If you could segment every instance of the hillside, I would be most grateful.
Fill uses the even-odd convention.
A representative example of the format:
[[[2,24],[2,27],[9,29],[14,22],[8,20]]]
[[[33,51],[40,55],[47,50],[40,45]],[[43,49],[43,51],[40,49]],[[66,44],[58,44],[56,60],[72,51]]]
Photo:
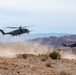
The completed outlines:
[[[64,47],[63,47],[62,43],[64,43],[68,45],[74,43],[76,40],[76,36],[74,35],[68,35],[70,36],[55,37],[53,36],[41,38],[37,38],[23,41],[24,42],[5,42],[7,43],[0,42],[0,75],[76,75],[76,48]],[[48,56],[47,57],[47,53],[49,53],[53,51],[54,50],[60,50],[61,58],[60,60],[55,60]],[[21,54],[25,54],[24,58],[21,56],[19,55]]]
[[[27,54],[27,58],[26,59],[17,57],[18,58],[14,57],[16,58],[4,58],[0,57],[0,75],[76,75],[76,60],[70,60],[66,59],[54,60],[49,57],[43,56],[28,55]]]
[[[61,52],[63,56],[63,58],[69,58],[70,56],[70,59],[76,59],[76,47],[72,48],[68,47],[65,47],[61,44],[65,43],[67,45],[74,43],[76,39],[76,35],[71,35],[67,36],[57,37],[51,36],[49,37],[39,38],[28,40],[21,42],[16,42],[2,43],[1,41],[0,46],[0,53],[1,51],[0,56],[14,57],[16,54],[24,53],[38,55],[39,54],[43,54],[51,52],[56,49],[61,49]]]
[[[67,46],[68,45],[72,44],[76,42],[76,35],[70,35],[66,36],[56,37],[53,36],[41,38],[37,38],[29,41],[34,42],[36,42],[46,46],[51,46],[55,48],[56,46],[56,48],[59,47],[63,47],[62,43],[63,44],[64,42]]]

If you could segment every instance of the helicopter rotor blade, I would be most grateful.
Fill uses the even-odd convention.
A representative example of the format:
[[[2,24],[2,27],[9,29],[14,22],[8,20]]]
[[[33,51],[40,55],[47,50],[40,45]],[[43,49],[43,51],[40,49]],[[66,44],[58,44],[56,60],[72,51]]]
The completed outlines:
[[[34,26],[36,25],[32,25],[28,26],[24,26],[21,28],[25,28]]]
[[[28,31],[31,32],[33,32],[33,30]]]
[[[4,27],[7,28],[20,28],[18,27]]]
[[[29,25],[31,26],[26,26],[14,27],[3,27],[6,28],[13,28],[11,29],[17,28],[21,28],[19,27],[24,28],[35,26],[36,25]]]

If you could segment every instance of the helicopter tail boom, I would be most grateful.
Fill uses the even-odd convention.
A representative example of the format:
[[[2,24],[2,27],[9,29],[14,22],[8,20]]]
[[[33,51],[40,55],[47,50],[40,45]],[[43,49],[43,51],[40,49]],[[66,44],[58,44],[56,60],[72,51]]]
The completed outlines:
[[[4,36],[5,34],[5,32],[4,31],[0,29],[0,31]]]

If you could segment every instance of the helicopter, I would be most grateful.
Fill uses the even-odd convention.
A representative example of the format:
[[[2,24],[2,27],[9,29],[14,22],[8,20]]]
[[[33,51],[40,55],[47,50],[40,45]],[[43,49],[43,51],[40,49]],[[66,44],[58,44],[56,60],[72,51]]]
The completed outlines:
[[[18,36],[19,35],[20,37],[21,34],[28,33],[29,35],[29,32],[32,32],[25,27],[29,27],[30,26],[26,26],[20,27],[22,26],[18,27],[4,27],[6,28],[10,28],[14,29],[16,30],[14,30],[10,32],[5,33],[1,28],[0,31],[3,35],[7,35],[8,34],[14,36]],[[35,26],[33,25],[32,25],[31,26]],[[15,28],[19,28],[17,29]]]
[[[66,47],[72,47],[70,48],[76,47],[76,42],[70,45],[67,45],[63,43],[62,45],[64,45]]]

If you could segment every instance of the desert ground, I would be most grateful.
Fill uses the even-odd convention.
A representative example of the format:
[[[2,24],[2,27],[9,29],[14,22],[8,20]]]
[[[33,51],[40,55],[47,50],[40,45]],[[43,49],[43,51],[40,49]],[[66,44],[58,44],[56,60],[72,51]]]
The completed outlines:
[[[64,59],[63,58],[59,60],[56,60],[49,57],[45,55],[41,55],[40,57],[40,55],[38,56],[30,54],[28,54],[26,58],[23,58],[19,56],[12,58],[10,58],[0,57],[0,75],[76,75],[76,60]]]
[[[31,44],[27,46],[27,44],[19,43],[14,43],[16,44],[12,43],[10,44],[9,42],[8,44],[6,43],[7,44],[1,43],[0,44],[0,75],[76,75],[76,55],[72,53],[72,49],[67,47],[68,48],[63,47],[63,48],[57,50],[61,50],[60,55],[61,53],[61,58],[59,59],[52,59],[48,54],[47,56],[47,52],[49,52],[54,50],[52,49],[50,49],[50,51],[49,50],[49,48],[47,48],[44,46],[39,46],[39,44],[35,44],[33,47]]]

